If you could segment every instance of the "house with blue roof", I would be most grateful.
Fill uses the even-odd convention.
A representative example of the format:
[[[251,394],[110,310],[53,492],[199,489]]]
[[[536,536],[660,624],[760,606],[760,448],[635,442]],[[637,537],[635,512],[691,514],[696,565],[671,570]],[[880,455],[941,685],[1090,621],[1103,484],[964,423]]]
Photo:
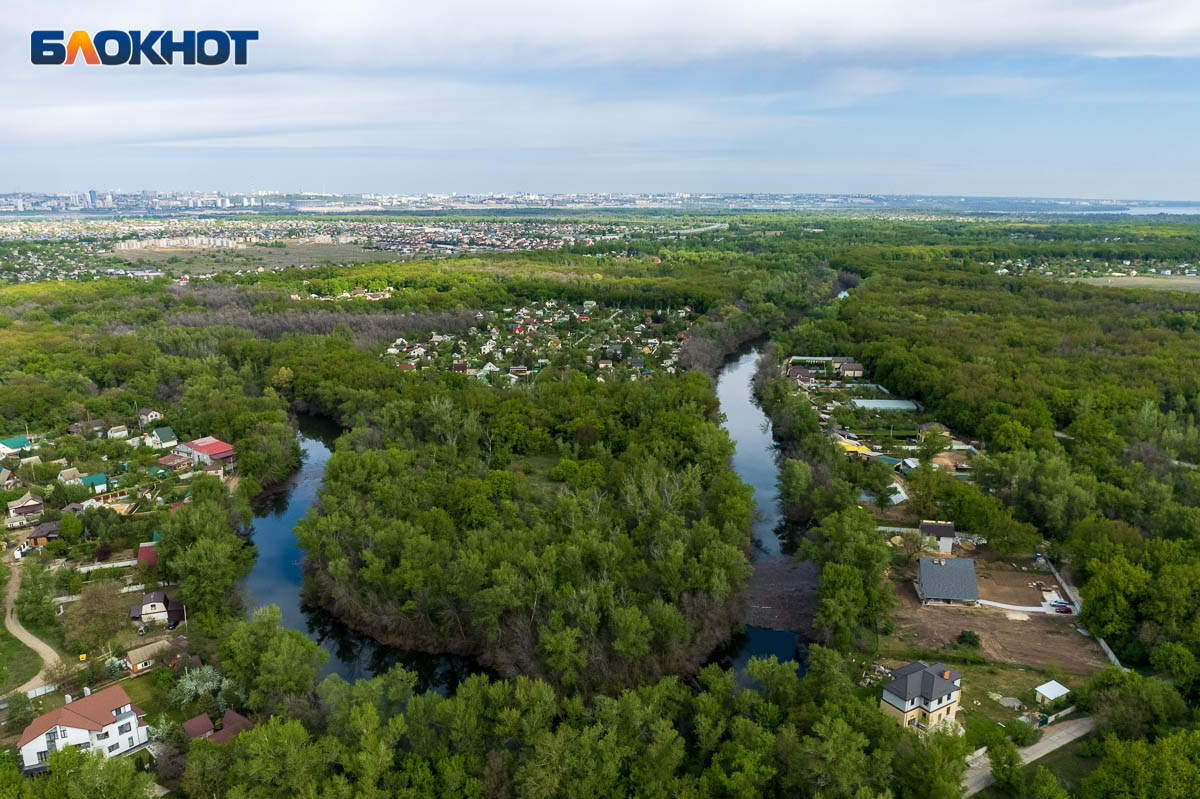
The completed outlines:
[[[96,473],[83,476],[80,480],[81,484],[91,489],[93,493],[104,493],[108,488],[108,479],[106,474],[102,473]]]
[[[2,439],[0,439],[0,458],[19,454],[32,448],[32,446],[28,437],[24,435],[20,435]]]

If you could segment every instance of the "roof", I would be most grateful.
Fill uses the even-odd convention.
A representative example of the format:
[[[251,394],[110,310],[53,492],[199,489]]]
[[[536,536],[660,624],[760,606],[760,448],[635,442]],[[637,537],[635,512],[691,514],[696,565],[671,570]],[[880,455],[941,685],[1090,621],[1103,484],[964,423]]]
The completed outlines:
[[[953,522],[947,521],[941,521],[922,520],[919,527],[921,534],[942,538],[955,536],[955,527]]]
[[[884,685],[885,690],[906,701],[919,697],[929,702],[961,689],[953,681],[961,679],[962,675],[942,663],[928,664],[922,661],[916,661],[891,672],[893,679]]]
[[[972,559],[934,558],[920,558],[918,580],[921,594],[927,599],[946,599],[966,601],[977,601],[979,596],[974,564]]]
[[[7,505],[10,510],[20,507],[31,502],[37,503],[41,503],[43,499],[33,496],[28,490],[24,495],[15,500],[8,502]]]
[[[170,642],[165,640],[160,640],[128,651],[126,655],[126,660],[132,664],[140,663],[151,659],[160,652],[170,648]]]
[[[897,399],[864,399],[854,398],[850,401],[852,406],[860,409],[873,410],[896,411],[914,411],[919,408],[913,401]]]
[[[233,446],[210,436],[208,436],[185,443],[184,446],[195,451],[200,452],[212,458],[216,458],[227,457],[233,454]]]
[[[153,433],[160,441],[177,440],[174,432],[171,427],[167,426],[155,428]]]
[[[29,448],[31,444],[27,436],[23,435],[0,439],[0,444],[10,449],[20,450]]]
[[[142,597],[142,604],[148,604],[154,602],[166,604],[166,597],[164,592],[158,591],[153,592],[144,593]]]
[[[214,728],[211,718],[206,713],[202,713],[182,723],[182,729],[189,739],[193,739],[205,736],[213,732]]]
[[[103,473],[96,473],[83,476],[81,479],[82,484],[93,487],[107,484],[107,475]]]
[[[222,728],[211,736],[212,741],[219,744],[235,738],[241,731],[252,729],[254,725],[246,718],[231,709],[226,709],[222,719]]]
[[[1054,679],[1035,688],[1035,693],[1045,697],[1050,701],[1057,699],[1070,693],[1069,689],[1064,686]]]
[[[113,710],[131,704],[130,699],[122,686],[115,685],[82,698],[35,718],[23,731],[18,746],[24,746],[57,725],[98,731],[114,720]]]

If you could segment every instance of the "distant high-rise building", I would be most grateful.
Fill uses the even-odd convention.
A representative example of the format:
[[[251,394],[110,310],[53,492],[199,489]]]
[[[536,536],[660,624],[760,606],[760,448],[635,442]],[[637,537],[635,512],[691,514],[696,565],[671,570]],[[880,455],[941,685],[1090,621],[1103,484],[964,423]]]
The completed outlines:
[[[92,207],[96,207],[97,198],[97,194],[96,190],[89,190],[87,194],[88,198],[88,205]]]
[[[24,203],[22,198],[17,197],[15,202],[16,204],[16,210],[19,212],[24,211]]]

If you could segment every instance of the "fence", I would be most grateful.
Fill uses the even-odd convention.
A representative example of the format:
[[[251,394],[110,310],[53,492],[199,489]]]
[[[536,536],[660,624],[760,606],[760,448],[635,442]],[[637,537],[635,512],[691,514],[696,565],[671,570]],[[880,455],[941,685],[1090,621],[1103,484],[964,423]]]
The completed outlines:
[[[1073,603],[1076,615],[1082,611],[1082,601],[1074,587],[1065,580],[1053,563],[1046,559],[1046,560],[1058,582]],[[1124,668],[1115,654],[1104,640],[1098,636],[1094,636],[1103,652],[1110,662],[1119,667]]]

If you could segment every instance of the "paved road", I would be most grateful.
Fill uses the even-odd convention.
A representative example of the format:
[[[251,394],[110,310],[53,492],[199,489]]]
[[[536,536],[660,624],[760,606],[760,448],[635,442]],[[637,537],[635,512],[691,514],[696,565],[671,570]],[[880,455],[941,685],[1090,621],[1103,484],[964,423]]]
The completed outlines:
[[[1086,735],[1095,728],[1095,720],[1091,717],[1085,717],[1055,724],[1044,728],[1042,738],[1031,746],[1018,749],[1023,763],[1028,764],[1061,747]],[[978,758],[968,759],[969,767],[964,777],[964,797],[971,796],[994,782],[990,769],[990,764],[986,754],[982,754]]]
[[[45,676],[48,670],[58,663],[59,658],[54,649],[26,630],[17,619],[14,606],[19,587],[22,568],[20,562],[10,562],[11,569],[3,607],[5,627],[14,636],[38,653],[43,662],[43,667],[37,675],[16,690],[28,692],[45,684]]]
[[[1053,607],[1046,604],[1035,606],[1022,606],[1006,604],[982,599],[978,601],[980,605],[999,608],[1014,611],[1036,613],[1055,613]]]

